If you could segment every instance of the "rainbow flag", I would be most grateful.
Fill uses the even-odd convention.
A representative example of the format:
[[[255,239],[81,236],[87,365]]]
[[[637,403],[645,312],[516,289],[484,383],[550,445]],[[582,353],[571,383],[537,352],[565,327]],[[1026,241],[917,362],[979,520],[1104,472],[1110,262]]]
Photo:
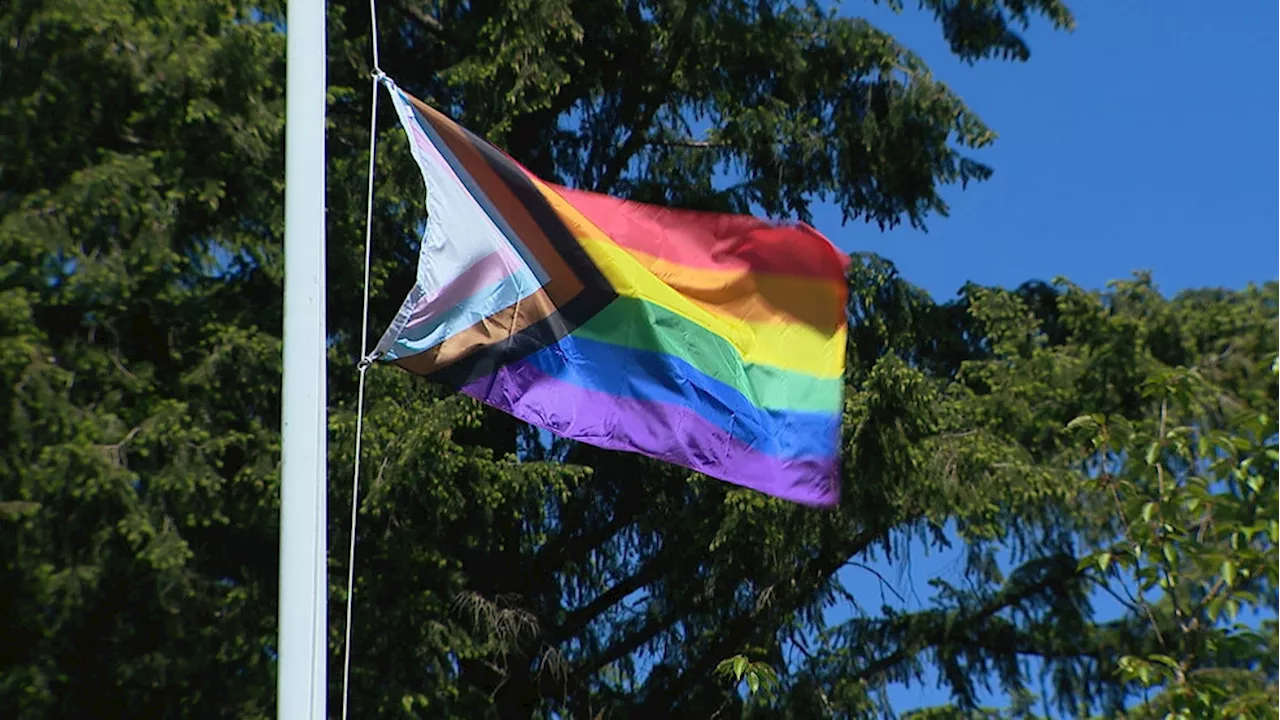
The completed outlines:
[[[751,217],[685,211],[642,204],[544,183],[502,152],[402,90],[385,80],[426,185],[428,214],[415,285],[375,352],[409,371],[446,384],[539,428],[603,448],[641,453],[780,498],[810,505],[831,506],[839,500],[839,448],[846,333],[846,256],[808,225],[780,226]]]

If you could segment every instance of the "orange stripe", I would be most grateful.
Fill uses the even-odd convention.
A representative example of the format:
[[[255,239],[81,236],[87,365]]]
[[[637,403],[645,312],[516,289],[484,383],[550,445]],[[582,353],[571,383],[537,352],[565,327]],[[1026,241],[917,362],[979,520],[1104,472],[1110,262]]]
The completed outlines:
[[[826,332],[845,326],[844,305],[845,288],[829,281],[770,273],[690,267],[658,258],[632,248],[622,248],[660,280],[705,309],[723,315],[758,324],[804,324]]]

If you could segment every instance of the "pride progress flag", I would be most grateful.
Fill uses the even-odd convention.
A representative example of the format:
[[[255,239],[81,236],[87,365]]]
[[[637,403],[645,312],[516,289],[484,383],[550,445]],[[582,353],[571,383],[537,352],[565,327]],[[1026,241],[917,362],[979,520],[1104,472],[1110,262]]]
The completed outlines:
[[[641,453],[780,498],[815,506],[831,506],[839,500],[839,448],[846,333],[846,256],[808,225],[779,226],[753,217],[686,211],[637,203],[544,183],[502,152],[384,79],[427,188],[427,218],[415,284],[375,351],[382,357],[555,434],[604,448]]]

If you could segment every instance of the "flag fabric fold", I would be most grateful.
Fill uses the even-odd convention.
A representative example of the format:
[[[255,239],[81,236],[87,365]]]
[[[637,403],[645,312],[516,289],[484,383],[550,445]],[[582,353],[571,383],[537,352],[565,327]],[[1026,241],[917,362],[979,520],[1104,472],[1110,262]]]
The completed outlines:
[[[548,431],[603,448],[640,453],[780,498],[813,506],[832,506],[839,500],[839,452],[846,331],[846,256],[809,225],[777,225],[753,217],[688,211],[642,204],[545,183],[505,154],[383,78],[427,188],[427,218],[415,284],[375,351],[384,358]]]

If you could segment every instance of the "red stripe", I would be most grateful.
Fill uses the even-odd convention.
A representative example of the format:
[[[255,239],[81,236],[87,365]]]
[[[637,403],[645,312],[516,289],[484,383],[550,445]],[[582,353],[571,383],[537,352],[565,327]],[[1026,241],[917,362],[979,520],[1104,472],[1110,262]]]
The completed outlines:
[[[829,280],[842,285],[850,259],[808,224],[776,225],[754,217],[674,209],[622,200],[611,196],[550,185],[621,248],[636,250],[669,262],[691,267],[781,274]]]

